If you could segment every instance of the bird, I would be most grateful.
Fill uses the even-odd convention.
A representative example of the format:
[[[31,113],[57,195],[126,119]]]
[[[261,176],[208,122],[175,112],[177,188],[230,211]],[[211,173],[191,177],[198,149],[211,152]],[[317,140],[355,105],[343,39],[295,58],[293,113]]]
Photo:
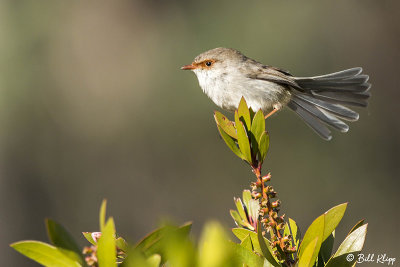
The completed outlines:
[[[236,49],[219,47],[203,52],[194,59],[192,63],[181,67],[182,70],[190,70],[194,72],[203,91],[218,107],[231,112],[238,108],[239,102],[243,96],[248,106],[255,112],[261,109],[266,118],[286,107],[292,110],[321,137],[326,140],[332,140],[331,128],[344,132],[349,131],[349,127],[344,121],[356,121],[360,118],[358,113],[346,106],[367,107],[371,85],[368,81],[369,76],[362,73],[362,67],[356,67],[328,74],[309,77],[298,77],[291,75],[288,71],[261,63],[244,55]]]

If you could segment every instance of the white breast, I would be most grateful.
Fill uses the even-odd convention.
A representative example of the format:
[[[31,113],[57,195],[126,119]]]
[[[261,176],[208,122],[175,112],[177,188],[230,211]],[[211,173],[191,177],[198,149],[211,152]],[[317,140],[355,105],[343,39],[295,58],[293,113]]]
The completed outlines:
[[[198,78],[200,86],[204,92],[211,98],[216,105],[224,109],[231,111],[236,110],[242,96],[244,97],[248,105],[255,111],[262,109],[264,113],[270,112],[274,107],[279,109],[290,100],[290,92],[285,88],[278,84],[268,81],[249,78],[240,73],[235,70],[232,71],[225,69],[226,72],[219,73],[215,71],[196,69],[194,71]]]

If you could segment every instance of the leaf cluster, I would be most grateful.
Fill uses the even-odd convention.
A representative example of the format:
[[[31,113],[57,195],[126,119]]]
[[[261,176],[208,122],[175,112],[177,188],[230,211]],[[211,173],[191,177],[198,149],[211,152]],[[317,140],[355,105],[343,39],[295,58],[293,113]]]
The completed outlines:
[[[229,148],[240,158],[245,161],[254,168],[261,166],[267,154],[269,146],[269,136],[265,129],[264,113],[259,109],[256,114],[248,107],[244,98],[242,97],[238,108],[235,112],[234,121],[230,121],[225,115],[217,111],[214,113],[214,117],[221,136]]]

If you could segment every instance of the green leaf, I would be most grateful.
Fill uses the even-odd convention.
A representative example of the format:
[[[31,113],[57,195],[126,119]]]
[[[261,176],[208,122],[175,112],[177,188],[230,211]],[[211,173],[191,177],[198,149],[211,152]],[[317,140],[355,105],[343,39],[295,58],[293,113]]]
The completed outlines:
[[[367,231],[368,223],[359,227],[350,234],[346,238],[339,247],[337,251],[334,255],[328,262],[326,266],[328,267],[339,266],[353,266],[357,259],[357,256],[361,251],[363,247]],[[349,261],[349,258],[354,260]],[[348,255],[352,254],[352,256]]]
[[[365,219],[360,220],[359,223],[358,221],[354,227],[353,225],[353,227],[347,235],[347,236],[357,229],[364,224]]]
[[[196,266],[197,258],[196,251],[193,243],[189,236],[186,232],[178,231],[180,230],[176,230],[170,232],[166,234],[165,238],[162,239],[162,254],[160,253],[162,259],[161,264],[164,262],[168,262],[164,265],[171,266]]]
[[[231,266],[239,266],[233,262],[234,258],[234,252],[226,234],[222,226],[216,222],[212,222],[206,224],[200,239],[199,246],[199,267],[208,267]],[[244,249],[244,247],[243,250],[248,251]]]
[[[239,158],[244,159],[244,157],[238,146],[236,144],[235,140],[224,131],[223,131],[219,125],[217,125],[217,127],[219,131],[221,136],[227,145]]]
[[[296,223],[293,219],[289,218],[289,224],[287,221],[284,231],[284,235],[291,235],[293,239],[291,243],[292,243],[292,246],[296,247],[297,251],[299,249],[299,245],[301,237],[301,234],[299,229]],[[294,244],[293,242],[294,240]]]
[[[261,163],[263,162],[267,154],[269,147],[269,137],[268,133],[264,131],[261,135],[259,142],[259,150],[260,156],[259,154],[259,159]]]
[[[173,226],[165,226],[158,229],[149,234],[138,243],[135,248],[141,251],[148,256],[155,254],[159,254],[163,257],[164,252],[163,247],[164,238],[172,235],[170,234],[172,233],[176,235],[189,235],[192,223],[190,222],[179,227]]]
[[[46,243],[41,242],[37,241],[21,241],[9,245],[14,249],[27,257],[45,266],[52,267],[60,267],[83,266],[77,261],[73,260],[55,247]]]
[[[269,241],[265,242],[265,238],[262,235],[261,224],[262,223],[258,222],[257,231],[257,235],[259,244],[262,251],[262,253],[269,263],[270,263],[274,266],[280,266],[280,265],[276,260],[272,253],[272,250],[270,246],[269,245]]]
[[[237,112],[238,112],[238,116],[239,120],[243,122],[245,127],[245,129],[249,131],[251,128],[251,118],[249,109],[247,105],[246,101],[243,96],[242,97],[239,104]],[[236,124],[237,126],[237,123]]]
[[[324,220],[325,216],[321,214],[317,219],[316,218],[307,230],[304,236],[303,240],[300,245],[299,254],[299,258],[302,258],[305,251],[309,244],[315,240],[317,240],[317,242],[315,245],[315,249],[311,250],[313,251],[313,255],[312,256],[311,261],[315,262],[319,252],[321,245],[323,237],[324,229]]]
[[[243,204],[240,198],[234,198],[234,201],[236,205],[237,210],[239,214],[243,221],[247,221],[247,217],[244,209]]]
[[[230,213],[235,222],[236,222],[237,226],[244,226],[251,229],[252,228],[253,228],[247,221],[247,220],[245,221],[241,218],[239,214],[234,210],[230,210]]]
[[[99,266],[100,267],[106,267],[117,266],[116,261],[116,248],[115,231],[115,227],[114,223],[113,218],[109,218],[107,222],[103,228],[102,234],[98,241],[97,255]]]
[[[247,161],[251,166],[252,164],[252,160],[249,139],[246,133],[245,127],[241,121],[239,119],[237,111],[235,111],[235,121],[237,130],[238,138],[238,142],[239,148],[243,156],[243,159]]]
[[[321,246],[319,254],[319,265],[317,266],[325,266],[325,265],[329,260],[331,256],[334,243],[335,235],[335,231],[333,231],[329,237],[321,244]]]
[[[116,244],[117,248],[121,249],[122,251],[127,252],[128,250],[128,244],[122,237],[118,237],[116,240]]]
[[[323,241],[330,236],[330,235],[333,231],[337,227],[343,216],[347,207],[347,203],[343,203],[334,207],[329,210],[324,214],[325,218],[324,223],[324,228]]]
[[[260,244],[258,235],[256,232],[241,228],[233,228],[232,231],[236,237],[240,239],[243,242],[246,237],[250,236],[254,251],[260,254],[263,254],[273,266],[280,266],[280,265],[272,254],[272,250],[267,239],[261,236],[263,239],[262,245]]]
[[[72,237],[63,226],[54,221],[50,219],[46,219],[45,222],[48,235],[51,243],[60,249],[61,253],[62,252],[73,260],[83,264],[83,259],[81,251],[76,243]]]
[[[250,236],[249,234],[245,239],[244,238],[240,245],[245,248],[251,251],[253,251],[254,250]]]
[[[251,140],[253,152],[254,156],[255,155],[259,152],[259,142],[262,134],[265,130],[265,123],[264,116],[261,110],[258,110],[253,119],[251,126]]]
[[[314,254],[315,256],[317,249],[318,251],[318,237],[317,237],[306,245],[308,246],[306,247],[305,247],[304,251],[299,258],[299,262],[298,266],[303,267],[309,267],[313,266],[315,262],[315,259]]]
[[[83,235],[87,240],[89,242],[93,245],[97,245],[97,244],[96,240],[95,242],[92,236],[92,232],[82,232]]]
[[[242,197],[244,205],[247,207],[249,206],[250,201],[252,198],[250,190],[243,190]]]
[[[123,262],[121,266],[122,267],[136,267],[140,266],[141,267],[159,267],[160,265],[161,264],[157,261],[160,260],[161,262],[161,258],[160,255],[154,254],[147,258],[138,250],[132,249],[130,249],[126,258]]]
[[[102,202],[99,215],[100,231],[101,232],[103,232],[105,226],[106,216],[106,211],[107,201],[105,198]]]
[[[160,266],[161,262],[161,256],[157,254],[155,254],[151,256],[146,259],[146,261],[149,267],[156,267]]]
[[[263,267],[263,264],[264,260],[259,256],[250,250],[247,249],[241,245],[231,242],[230,243],[230,244],[235,255],[235,256],[239,258],[241,263],[240,266]],[[220,266],[224,266],[226,265],[222,265]]]
[[[221,113],[217,111],[215,111],[214,116],[216,123],[220,126],[222,130],[230,136],[235,139],[237,139],[237,134],[235,126],[233,121],[231,121],[225,116]]]
[[[248,237],[249,235],[252,242],[253,248],[257,253],[262,254],[262,251],[258,241],[258,237],[256,232],[247,229],[241,228],[236,228],[232,229],[233,234],[242,242],[243,242],[243,240]]]

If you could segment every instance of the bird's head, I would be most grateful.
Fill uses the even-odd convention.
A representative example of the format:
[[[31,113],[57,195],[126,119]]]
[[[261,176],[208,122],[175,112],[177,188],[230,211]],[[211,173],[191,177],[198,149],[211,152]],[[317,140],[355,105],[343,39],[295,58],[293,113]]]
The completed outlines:
[[[232,77],[237,75],[234,74],[239,74],[241,65],[247,58],[237,50],[228,48],[223,48],[219,47],[205,52],[197,56],[191,64],[182,66],[181,69],[184,70],[189,70],[193,71],[196,75],[199,81],[201,87],[207,94],[214,89],[215,85],[227,79],[227,76]]]
[[[197,74],[201,72],[223,72],[231,68],[237,68],[242,61],[246,59],[246,57],[238,51],[234,49],[229,48],[225,48],[219,47],[221,48],[217,48],[204,52],[197,56],[191,64],[182,66],[181,69],[184,70],[192,70]]]

